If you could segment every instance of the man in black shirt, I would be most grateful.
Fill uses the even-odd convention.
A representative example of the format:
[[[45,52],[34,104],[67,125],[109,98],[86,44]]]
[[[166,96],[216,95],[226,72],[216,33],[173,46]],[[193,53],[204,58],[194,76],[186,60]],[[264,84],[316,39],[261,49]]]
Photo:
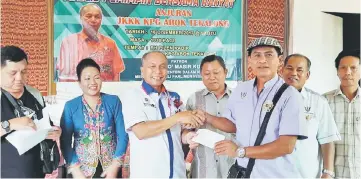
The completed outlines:
[[[27,117],[22,117],[5,95],[4,91],[1,94],[1,178],[44,178],[45,175],[42,170],[42,162],[40,156],[40,146],[38,144],[20,156],[15,147],[7,141],[5,137],[10,133],[16,130],[32,129],[36,131],[36,126],[33,120],[37,120],[43,118],[42,111],[43,105],[39,102],[43,103],[41,95],[39,91],[30,87],[25,87],[25,80],[26,70],[28,63],[26,53],[21,49],[15,46],[6,46],[1,48],[1,89],[9,93],[14,100],[18,103],[23,114],[27,116],[32,116],[31,118]],[[53,127],[55,131],[49,132],[47,139],[57,140],[61,134],[61,129],[57,127]]]

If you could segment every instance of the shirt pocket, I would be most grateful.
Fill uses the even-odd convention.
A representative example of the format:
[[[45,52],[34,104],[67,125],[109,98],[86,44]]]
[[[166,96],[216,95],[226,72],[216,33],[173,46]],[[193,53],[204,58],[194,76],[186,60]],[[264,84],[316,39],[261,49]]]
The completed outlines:
[[[252,111],[254,110],[250,103],[247,104],[246,101],[242,100],[237,100],[236,102],[235,100],[231,108],[231,112],[233,117],[236,121],[240,121],[236,119],[238,117],[242,117],[246,118],[251,117],[247,115],[254,112]]]
[[[154,104],[146,103],[148,104],[143,104],[145,105],[144,108],[144,112],[147,117],[148,120],[159,120],[157,115],[157,111],[158,113],[156,106]]]
[[[316,115],[317,114],[313,111],[309,112],[304,112],[308,132],[307,133],[309,137],[316,136],[317,136],[319,123],[320,122]]]
[[[315,111],[310,111],[308,112],[304,112],[305,117],[307,121],[313,121],[317,120]]]
[[[340,134],[343,134],[348,133],[347,128],[345,128],[345,124],[348,122],[345,120],[348,120],[344,117],[346,117],[346,113],[342,113],[344,112],[340,113],[335,113],[334,118],[335,121]]]
[[[262,142],[262,144],[273,142],[275,140],[279,138],[279,136],[280,132],[284,132],[285,131],[285,127],[281,126],[282,119],[281,118],[281,113],[279,108],[275,107],[270,117],[266,130],[267,138],[266,136]],[[259,120],[260,122],[258,127],[260,128],[261,127],[267,113],[265,109],[264,112],[262,112]],[[289,122],[285,122],[288,123],[285,125],[289,124]],[[293,127],[293,128],[295,127],[291,126],[289,127]]]
[[[354,135],[359,137],[356,137],[356,140],[360,140],[360,127],[361,129],[360,122],[360,112],[356,112],[358,113],[355,113],[352,120],[354,124],[354,129],[352,130],[356,133]],[[360,145],[357,141],[356,145],[358,145],[357,147],[361,146]]]

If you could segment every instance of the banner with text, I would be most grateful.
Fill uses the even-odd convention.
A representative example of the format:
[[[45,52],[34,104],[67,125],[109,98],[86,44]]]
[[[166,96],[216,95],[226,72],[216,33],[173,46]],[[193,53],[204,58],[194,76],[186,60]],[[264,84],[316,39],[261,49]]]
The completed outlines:
[[[200,63],[203,57],[210,54],[220,55],[225,61],[228,71],[227,80],[241,80],[242,48],[242,0],[236,0],[54,0],[54,55],[55,81],[77,81],[76,66],[81,59],[89,57],[95,60],[101,66],[101,76],[104,81],[136,81],[141,80],[140,70],[142,54],[151,51],[162,51],[168,58],[168,80],[179,81],[185,81],[200,80]]]

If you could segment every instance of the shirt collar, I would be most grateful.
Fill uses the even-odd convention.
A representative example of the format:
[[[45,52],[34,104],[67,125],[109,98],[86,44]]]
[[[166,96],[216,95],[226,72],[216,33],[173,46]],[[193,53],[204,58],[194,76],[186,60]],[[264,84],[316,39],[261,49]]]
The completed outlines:
[[[231,95],[231,91],[227,85],[226,83],[225,86],[225,91],[224,95],[227,94],[228,96]],[[209,91],[206,87],[203,91],[202,95],[205,96],[211,93],[211,91]]]
[[[152,93],[160,93],[156,90],[150,85],[143,80],[142,85],[143,90],[145,91],[147,95],[150,95]],[[163,93],[167,91],[164,85],[162,85],[161,92],[162,93]]]
[[[267,81],[264,85],[264,89],[268,88],[268,87],[272,86],[278,81],[280,77],[276,74],[271,80]],[[256,76],[253,86],[254,84],[254,88],[258,87],[257,86],[257,78]]]
[[[342,92],[340,85],[336,91],[335,90],[334,96],[340,95],[344,95]],[[361,94],[360,95],[361,91],[361,88],[359,87],[358,86],[356,96],[354,97],[359,97]]]
[[[86,100],[85,99],[83,95],[82,96],[82,102],[88,112],[94,112],[94,113],[98,112],[100,107],[102,103],[103,92],[102,94],[101,92],[97,102],[96,107],[96,111],[93,111],[90,107]]]
[[[304,87],[302,87],[301,92],[300,92],[303,98],[303,99],[307,99],[307,89]]]
[[[343,94],[340,87],[337,87],[339,88],[335,91],[334,96],[341,95]]]

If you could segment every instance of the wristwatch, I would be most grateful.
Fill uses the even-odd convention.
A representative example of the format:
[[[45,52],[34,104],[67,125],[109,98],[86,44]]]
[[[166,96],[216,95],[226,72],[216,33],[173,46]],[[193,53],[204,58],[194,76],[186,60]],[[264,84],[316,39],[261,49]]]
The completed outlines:
[[[10,125],[9,121],[3,121],[2,123],[1,121],[1,126],[6,132],[6,133],[10,132]]]
[[[244,158],[246,153],[245,148],[241,147],[240,147],[236,150],[237,156],[237,158]]]
[[[322,172],[324,174],[326,174],[332,177],[333,178],[335,178],[335,173],[332,171],[325,169],[323,169]]]

